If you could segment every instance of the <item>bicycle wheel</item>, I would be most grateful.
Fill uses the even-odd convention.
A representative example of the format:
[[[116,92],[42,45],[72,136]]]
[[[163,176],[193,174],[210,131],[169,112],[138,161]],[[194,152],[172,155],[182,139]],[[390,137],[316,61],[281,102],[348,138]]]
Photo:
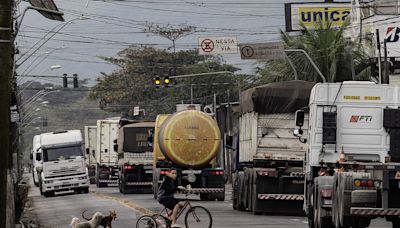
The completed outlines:
[[[136,224],[136,228],[157,228],[157,224],[155,220],[155,219],[148,215],[142,215],[138,220]]]
[[[205,208],[201,206],[195,206],[190,210],[188,210],[185,216],[185,222],[186,228],[211,228],[212,226],[212,217],[210,212]]]

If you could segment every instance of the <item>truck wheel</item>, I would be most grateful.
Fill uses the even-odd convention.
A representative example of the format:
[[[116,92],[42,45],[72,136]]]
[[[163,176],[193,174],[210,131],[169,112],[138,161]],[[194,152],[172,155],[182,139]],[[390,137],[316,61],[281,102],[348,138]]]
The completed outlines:
[[[314,226],[317,228],[334,228],[333,222],[331,217],[326,217],[326,215],[325,210],[321,208],[322,199],[319,193],[319,191],[317,183],[316,184],[316,193],[314,196],[315,201],[313,209],[314,209]]]
[[[353,223],[352,228],[365,228],[370,226],[371,219],[369,218],[359,218],[355,217],[357,218],[353,218]],[[395,227],[400,227],[398,226],[397,226]]]
[[[235,173],[233,174],[232,189],[232,201],[233,209],[236,210],[237,210],[238,194],[238,184],[237,175],[238,177],[237,173]]]
[[[208,201],[209,199],[208,194],[206,193],[200,193],[200,200],[203,201]]]
[[[85,187],[82,189],[82,193],[87,194],[89,193],[89,187]]]
[[[44,191],[43,196],[47,198],[48,197],[54,197],[55,195],[54,191],[47,191],[49,192],[45,192]]]
[[[153,173],[153,191],[154,199],[157,199],[158,191],[159,185],[158,187],[158,182],[160,174],[160,170],[159,169],[155,169]]]
[[[249,192],[250,188],[249,181],[250,183],[249,173],[249,169],[245,169],[244,172],[243,190],[244,197],[243,198],[243,202],[245,210],[247,210],[248,207],[249,209]]]
[[[125,179],[123,175],[122,174],[120,183],[119,187],[120,185],[120,190],[122,194],[126,194],[127,192],[125,184]]]
[[[258,199],[257,193],[256,182],[257,175],[254,173],[253,172],[253,177],[252,194],[252,198],[251,196],[252,202],[251,204],[252,208],[250,210],[252,211],[254,215],[260,215],[263,213],[258,211],[257,212],[257,208],[256,206]]]
[[[239,211],[244,211],[246,210],[244,202],[244,174],[243,172],[239,172],[238,179],[239,179],[238,188],[239,189],[238,194],[238,203],[237,207]]]
[[[42,183],[40,180],[39,185],[40,196],[41,195],[43,195]]]
[[[393,228],[397,228],[400,227],[400,217],[397,217],[393,218],[392,222],[392,226]]]

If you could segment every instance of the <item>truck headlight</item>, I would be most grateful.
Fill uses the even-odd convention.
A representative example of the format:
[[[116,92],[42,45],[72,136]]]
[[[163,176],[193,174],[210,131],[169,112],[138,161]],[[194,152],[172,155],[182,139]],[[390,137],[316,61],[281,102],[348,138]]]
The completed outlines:
[[[43,182],[46,184],[50,184],[54,182],[51,180],[47,180]]]
[[[79,180],[83,180],[88,178],[85,176],[81,177],[79,177]]]

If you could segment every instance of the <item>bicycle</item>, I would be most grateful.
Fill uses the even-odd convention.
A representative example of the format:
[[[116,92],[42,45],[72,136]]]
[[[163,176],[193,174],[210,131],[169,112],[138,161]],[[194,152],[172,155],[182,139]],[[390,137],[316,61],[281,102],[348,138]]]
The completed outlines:
[[[185,215],[185,224],[186,228],[212,228],[212,217],[210,212],[205,207],[201,206],[192,206],[188,197],[191,192],[191,187],[187,188],[182,188],[182,190],[185,194],[184,206],[179,210],[177,215],[177,219],[182,215],[186,208],[188,209]],[[139,218],[136,224],[136,228],[155,228],[160,227],[171,228],[172,220],[171,216],[172,212],[165,207],[161,212],[153,215],[144,215]],[[165,211],[165,215],[161,214]]]

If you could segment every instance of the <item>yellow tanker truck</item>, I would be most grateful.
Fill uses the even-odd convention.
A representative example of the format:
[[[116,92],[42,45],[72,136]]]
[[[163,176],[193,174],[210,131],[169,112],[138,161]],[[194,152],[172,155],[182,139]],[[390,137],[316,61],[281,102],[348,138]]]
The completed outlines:
[[[176,168],[178,173],[177,184],[183,186],[191,185],[194,193],[199,194],[202,200],[216,200],[223,201],[225,197],[225,185],[224,170],[218,167],[215,162],[215,158],[220,151],[221,147],[221,135],[220,130],[216,122],[206,113],[196,110],[184,110],[171,114],[162,114],[157,116],[155,125],[155,129],[153,139],[153,163],[153,184],[154,196],[157,197],[158,188],[162,181],[164,176],[172,166]]]

